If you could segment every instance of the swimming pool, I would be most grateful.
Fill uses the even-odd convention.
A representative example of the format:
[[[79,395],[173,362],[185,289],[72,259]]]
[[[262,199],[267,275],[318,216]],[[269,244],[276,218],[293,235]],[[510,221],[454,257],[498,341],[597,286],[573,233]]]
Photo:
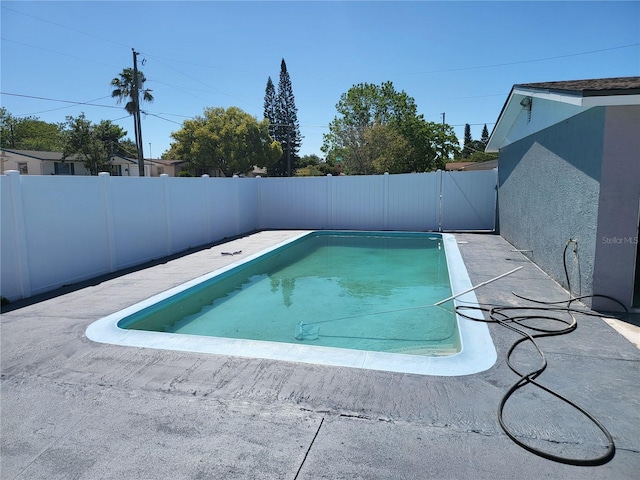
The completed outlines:
[[[94,341],[122,345],[210,353],[433,375],[466,375],[487,369],[495,363],[496,353],[486,325],[458,317],[452,312],[453,302],[434,308],[433,303],[471,286],[454,237],[447,234],[392,232],[341,232],[320,231],[306,233],[144,301],[89,325],[87,336]],[[471,292],[460,297],[460,301],[476,303],[475,295]]]

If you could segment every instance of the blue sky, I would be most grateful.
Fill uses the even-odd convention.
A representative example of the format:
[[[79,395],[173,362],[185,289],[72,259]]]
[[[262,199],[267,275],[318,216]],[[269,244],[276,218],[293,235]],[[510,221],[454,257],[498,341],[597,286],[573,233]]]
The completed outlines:
[[[277,87],[281,59],[285,58],[292,83],[303,138],[300,154],[321,154],[322,137],[336,114],[335,103],[353,84],[389,82],[415,99],[419,112],[429,121],[442,122],[442,113],[462,141],[465,122],[472,125],[472,137],[478,140],[485,122],[490,132],[513,84],[522,83],[640,75],[640,2],[446,2],[234,1],[57,2],[1,1],[1,105],[15,116],[32,115],[49,122],[63,122],[67,115],[77,116],[83,111],[91,121],[112,120],[133,135],[133,120],[110,96],[110,80],[132,64],[132,48],[139,52],[139,66],[148,79],[146,87],[152,89],[156,101],[143,107],[150,113],[141,118],[145,156],[157,157],[170,146],[172,132],[178,130],[184,120],[202,114],[204,108],[236,106],[262,120],[265,85],[270,75]],[[82,105],[51,100],[86,103]]]

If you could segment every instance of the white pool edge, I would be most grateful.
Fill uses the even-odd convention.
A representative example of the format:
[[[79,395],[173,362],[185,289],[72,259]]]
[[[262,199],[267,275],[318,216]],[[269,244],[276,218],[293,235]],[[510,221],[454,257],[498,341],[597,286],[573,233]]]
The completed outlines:
[[[168,333],[142,331],[122,329],[117,326],[119,321],[136,312],[220,274],[315,232],[311,231],[300,234],[260,252],[170,289],[94,322],[86,330],[86,337],[95,342],[125,346],[234,356],[316,364],[436,376],[457,376],[475,374],[488,369],[496,363],[497,355],[487,324],[457,316],[462,346],[462,350],[455,355],[435,357],[365,351],[295,344]],[[467,290],[472,286],[454,235],[450,234],[440,234],[443,239],[453,294]],[[459,301],[467,305],[478,304],[474,291],[459,296]],[[483,318],[480,312],[469,311],[474,318]]]

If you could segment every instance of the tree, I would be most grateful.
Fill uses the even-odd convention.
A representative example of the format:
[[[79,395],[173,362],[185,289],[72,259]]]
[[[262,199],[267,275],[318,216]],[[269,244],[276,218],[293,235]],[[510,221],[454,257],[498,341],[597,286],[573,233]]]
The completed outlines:
[[[119,141],[116,145],[112,145],[114,148],[112,153],[118,155],[131,158],[135,158],[136,154],[136,145],[134,141],[129,138],[124,139]]]
[[[82,114],[75,118],[71,116],[66,116],[65,140],[63,150],[63,160],[71,156],[75,155],[84,160],[84,164],[91,175],[96,175],[100,172],[110,170],[109,156],[113,146],[118,144],[120,140],[127,133],[120,127],[113,124],[108,120],[104,120],[95,125]]]
[[[485,147],[488,143],[489,139],[489,134],[486,123],[484,125],[481,134],[481,140],[480,140]]]
[[[112,97],[118,98],[118,104],[127,99],[129,100],[125,105],[125,110],[134,117],[134,132],[140,176],[144,176],[144,164],[140,114],[140,96],[142,93],[142,100],[150,103],[154,100],[150,90],[143,87],[146,79],[143,73],[137,69],[137,52],[134,51],[134,68],[126,68],[115,78],[111,80],[112,92]]]
[[[20,118],[16,118],[3,107],[0,107],[0,147],[5,148],[24,150],[49,151],[61,152],[63,148],[64,140],[62,132],[63,128],[61,124],[48,123],[31,116]]]
[[[268,169],[269,176],[294,176],[299,158],[298,154],[301,144],[301,138],[294,95],[290,78],[285,60],[282,59],[277,95],[269,76],[265,93],[264,114],[270,125],[269,131],[273,139],[279,142],[283,150],[282,158]]]
[[[457,140],[451,128],[425,121],[422,115],[418,115],[415,101],[403,91],[397,93],[391,81],[378,85],[363,83],[352,86],[347,93],[342,94],[336,108],[339,114],[329,125],[329,133],[325,134],[322,150],[327,156],[327,161],[342,158],[345,171],[351,174],[370,174],[388,171],[396,173],[429,171],[435,168],[456,149]],[[383,138],[377,139],[377,134]],[[388,141],[386,146],[381,144]]]
[[[267,119],[259,122],[252,116],[236,107],[218,108],[206,108],[203,115],[184,121],[182,128],[171,135],[175,141],[171,144],[170,151],[178,159],[186,160],[197,173],[213,168],[218,168],[227,176],[246,173],[256,166],[267,169],[282,157],[282,149],[278,142],[273,141],[269,134]]]
[[[462,158],[467,158],[471,155],[472,151],[471,145],[473,141],[471,134],[470,124],[465,124],[464,135],[462,154],[461,153]]]
[[[267,85],[265,90],[264,109],[264,117],[269,123],[269,132],[272,138],[276,139],[276,126],[278,122],[277,117],[277,96],[275,87],[270,77],[268,77]]]
[[[112,91],[111,96],[117,99],[117,103],[119,104],[126,100],[128,100],[124,107],[127,112],[132,116],[136,111],[136,104],[134,96],[135,92],[135,77],[133,68],[125,68],[117,77],[111,80]],[[151,104],[154,99],[151,93],[152,90],[143,88],[146,78],[142,72],[138,70],[138,93],[142,96],[142,100]]]
[[[311,155],[305,155],[301,158],[299,163],[302,165],[309,166],[315,166],[319,165],[322,161],[322,160],[318,155],[314,154],[309,154]]]
[[[362,147],[362,156],[373,159],[372,161],[374,173],[405,173],[409,168],[406,162],[412,157],[411,146],[408,140],[399,130],[396,126],[389,124],[376,124],[366,129],[363,137],[364,143]]]

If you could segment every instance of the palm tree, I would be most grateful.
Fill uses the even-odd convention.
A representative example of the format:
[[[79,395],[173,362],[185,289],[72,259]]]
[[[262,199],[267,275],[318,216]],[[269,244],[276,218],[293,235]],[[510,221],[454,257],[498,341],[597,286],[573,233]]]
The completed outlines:
[[[144,164],[140,116],[140,93],[142,93],[142,101],[153,102],[153,97],[150,90],[143,87],[146,79],[143,73],[137,70],[135,60],[137,54],[134,50],[134,68],[126,68],[115,78],[111,82],[111,86],[115,88],[112,92],[112,97],[117,98],[117,104],[126,99],[130,100],[125,105],[125,109],[129,114],[134,116],[134,128],[138,157],[139,175],[144,177]],[[136,72],[137,74],[137,83],[136,80]]]
[[[125,110],[132,115],[136,112],[135,105],[135,99],[133,98],[135,87],[134,78],[134,72],[133,68],[125,68],[118,76],[111,81],[111,86],[115,88],[112,92],[112,97],[117,98],[117,103],[120,103],[126,99],[130,100],[125,104]],[[153,90],[143,88],[146,78],[142,72],[138,70],[138,89],[139,93],[142,93],[142,100],[151,103],[154,99],[150,92]]]

